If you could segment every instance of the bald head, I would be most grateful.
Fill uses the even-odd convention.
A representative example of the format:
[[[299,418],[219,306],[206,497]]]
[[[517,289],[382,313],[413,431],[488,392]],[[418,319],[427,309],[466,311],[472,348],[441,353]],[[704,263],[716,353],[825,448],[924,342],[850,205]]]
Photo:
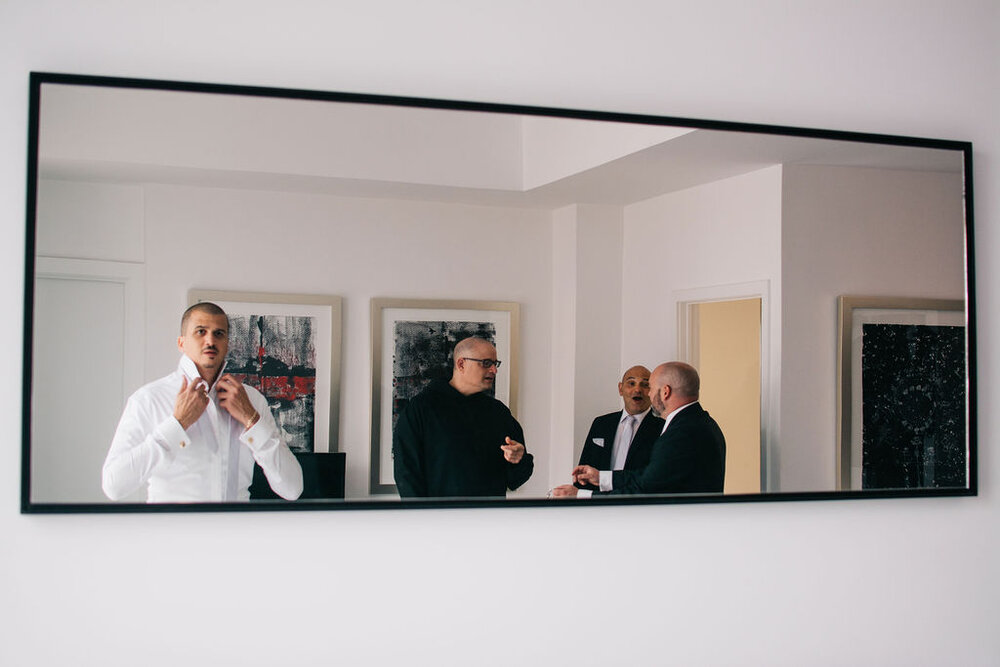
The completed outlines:
[[[691,365],[681,362],[667,362],[656,367],[650,375],[650,399],[655,412],[662,416],[669,414],[679,407],[698,400],[700,389],[700,381],[697,371]]]
[[[643,366],[637,365],[626,370],[618,384],[619,395],[622,397],[625,410],[631,415],[639,414],[649,408],[650,404],[649,395],[649,385],[650,371]]]
[[[651,375],[658,377],[661,384],[669,385],[679,396],[694,400],[698,400],[700,389],[700,378],[695,368],[683,362],[667,362],[657,367]]]
[[[468,337],[458,342],[454,349],[453,355],[455,363],[462,357],[470,356],[475,357],[481,351],[485,349],[494,350],[494,346],[488,341],[482,338],[476,337]]]
[[[498,370],[495,364],[487,368],[482,365],[484,360],[491,360],[496,361],[496,350],[494,345],[485,339],[476,337],[471,337],[462,340],[455,347],[453,353],[453,372],[450,384],[462,394],[468,395],[488,390],[494,387],[496,375]]]

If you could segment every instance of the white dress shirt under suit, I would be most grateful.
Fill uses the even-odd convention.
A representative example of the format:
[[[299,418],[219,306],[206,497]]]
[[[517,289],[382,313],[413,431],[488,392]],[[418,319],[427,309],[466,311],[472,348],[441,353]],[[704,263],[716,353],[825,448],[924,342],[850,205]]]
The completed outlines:
[[[612,490],[612,475],[613,471],[607,470],[605,471],[599,471],[600,490],[606,492]],[[661,434],[665,431],[676,414],[693,403],[692,402],[678,408],[671,412],[664,419],[664,425],[661,430]],[[593,492],[582,488],[578,493],[577,498],[590,498]]]
[[[631,416],[627,411],[623,410],[620,418],[613,445],[611,458],[612,464],[612,470],[620,470],[624,469],[630,447],[639,428],[644,418],[649,414],[651,409],[647,407],[646,411]]]

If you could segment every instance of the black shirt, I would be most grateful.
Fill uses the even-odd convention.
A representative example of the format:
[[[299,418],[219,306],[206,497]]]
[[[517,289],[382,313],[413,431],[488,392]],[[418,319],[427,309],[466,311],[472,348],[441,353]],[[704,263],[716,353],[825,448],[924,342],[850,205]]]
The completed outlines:
[[[445,381],[437,380],[408,402],[400,415],[393,436],[393,454],[395,482],[401,497],[460,497],[505,496],[507,489],[515,490],[529,478],[533,470],[533,457],[526,452],[517,465],[505,461],[501,448],[507,436],[524,444],[523,430],[503,403],[482,392],[465,396]]]

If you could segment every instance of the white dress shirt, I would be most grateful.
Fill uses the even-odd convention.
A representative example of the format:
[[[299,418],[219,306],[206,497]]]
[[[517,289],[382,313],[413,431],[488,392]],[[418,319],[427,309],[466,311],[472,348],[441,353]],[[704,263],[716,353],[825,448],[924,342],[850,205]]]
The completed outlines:
[[[103,467],[102,486],[106,495],[113,500],[125,497],[148,483],[148,503],[249,501],[249,487],[252,480],[254,460],[260,464],[273,490],[281,497],[292,500],[301,495],[303,483],[301,467],[283,440],[265,398],[254,388],[244,385],[250,401],[259,415],[258,421],[246,431],[224,408],[219,407],[215,384],[209,390],[209,402],[203,414],[186,431],[173,416],[176,398],[185,376],[191,382],[202,381],[194,362],[185,355],[181,359],[176,371],[137,390],[128,400]]]
[[[652,408],[646,408],[646,410],[635,415],[631,415],[625,410],[622,411],[616,432],[611,454],[612,470],[623,470],[631,444],[643,420]],[[633,418],[633,426],[627,443],[623,438],[627,421],[630,416]]]

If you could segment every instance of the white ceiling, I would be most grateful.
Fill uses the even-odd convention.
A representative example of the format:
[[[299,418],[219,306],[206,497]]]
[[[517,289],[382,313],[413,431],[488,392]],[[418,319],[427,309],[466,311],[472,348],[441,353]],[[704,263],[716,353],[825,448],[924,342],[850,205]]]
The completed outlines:
[[[668,126],[290,99],[44,84],[40,116],[39,168],[42,178],[161,183],[319,193],[347,196],[413,199],[479,204],[552,208],[577,203],[623,205],[778,164],[804,164],[886,168],[962,173],[963,155],[956,151],[730,131],[704,130]]]

